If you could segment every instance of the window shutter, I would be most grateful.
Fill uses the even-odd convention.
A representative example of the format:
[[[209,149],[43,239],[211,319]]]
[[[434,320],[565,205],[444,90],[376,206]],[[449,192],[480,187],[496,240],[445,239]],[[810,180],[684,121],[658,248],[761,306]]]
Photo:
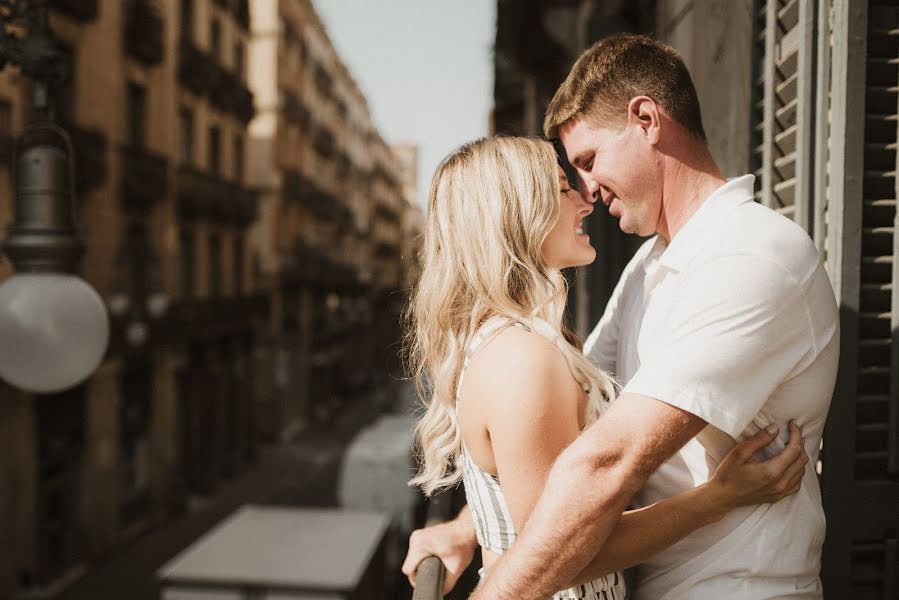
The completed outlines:
[[[897,597],[897,535],[899,528],[899,469],[897,451],[897,424],[899,413],[899,296],[896,292],[898,241],[895,234],[897,187],[897,117],[899,102],[899,8],[892,0],[820,0],[820,8],[829,17],[818,22],[830,26],[822,31],[832,42],[829,55],[822,58],[831,62],[829,119],[824,128],[819,117],[817,131],[828,130],[829,159],[816,163],[828,165],[826,246],[829,270],[841,308],[841,360],[837,388],[824,438],[822,482],[829,525],[822,569],[826,598],[880,599]]]
[[[756,67],[752,131],[753,139],[752,156],[758,187],[757,200],[798,222],[808,231],[812,231],[811,190],[813,113],[814,69],[814,30],[815,0],[769,0],[756,3]]]

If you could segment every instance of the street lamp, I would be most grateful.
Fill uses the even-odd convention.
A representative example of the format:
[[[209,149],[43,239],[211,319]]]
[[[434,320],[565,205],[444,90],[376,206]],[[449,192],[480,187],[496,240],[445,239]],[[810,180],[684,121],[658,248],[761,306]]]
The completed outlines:
[[[74,182],[74,155],[69,135],[48,120],[28,127],[15,143],[13,155],[14,198],[12,223],[7,227],[7,238],[0,246],[18,271],[0,286],[0,377],[17,388],[36,393],[58,392],[78,384],[94,371],[105,354],[109,335],[109,324],[104,303],[95,290],[74,274],[85,248],[76,224]],[[49,114],[47,93],[48,82],[64,75],[57,50],[48,26],[46,0],[1,0],[0,59],[19,65],[25,74],[35,79],[35,105],[38,110]],[[21,39],[9,27],[28,30]]]

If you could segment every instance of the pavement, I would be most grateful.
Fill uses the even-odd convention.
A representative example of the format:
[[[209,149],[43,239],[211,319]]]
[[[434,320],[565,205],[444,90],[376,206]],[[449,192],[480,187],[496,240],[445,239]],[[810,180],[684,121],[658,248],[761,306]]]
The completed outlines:
[[[290,444],[260,448],[258,462],[234,477],[221,482],[214,493],[192,503],[193,509],[117,549],[108,556],[88,566],[86,574],[59,595],[57,600],[158,600],[159,592],[155,574],[160,567],[244,503],[290,506],[337,506],[336,489],[339,464],[344,451],[356,433],[377,417],[383,403],[362,398],[349,404],[330,425],[305,428]]]

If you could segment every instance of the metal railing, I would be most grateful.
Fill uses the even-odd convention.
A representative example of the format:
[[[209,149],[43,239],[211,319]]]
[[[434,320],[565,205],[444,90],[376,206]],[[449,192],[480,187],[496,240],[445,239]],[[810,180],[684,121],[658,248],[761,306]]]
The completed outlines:
[[[438,600],[444,597],[443,592],[445,572],[445,568],[441,560],[435,556],[431,556],[422,560],[417,569],[416,584],[413,594],[413,600]],[[452,502],[452,489],[436,495],[430,502],[427,513],[426,526],[432,525],[444,522],[451,518]]]

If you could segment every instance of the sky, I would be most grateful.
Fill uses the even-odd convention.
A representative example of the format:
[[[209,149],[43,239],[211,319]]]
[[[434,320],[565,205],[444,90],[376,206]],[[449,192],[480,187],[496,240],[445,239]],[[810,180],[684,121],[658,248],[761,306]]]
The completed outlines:
[[[431,176],[441,160],[461,144],[486,135],[493,102],[493,50],[496,22],[496,2],[490,0],[312,0],[333,44],[367,99],[374,124],[389,144],[409,142],[419,144],[417,201],[424,207]]]

